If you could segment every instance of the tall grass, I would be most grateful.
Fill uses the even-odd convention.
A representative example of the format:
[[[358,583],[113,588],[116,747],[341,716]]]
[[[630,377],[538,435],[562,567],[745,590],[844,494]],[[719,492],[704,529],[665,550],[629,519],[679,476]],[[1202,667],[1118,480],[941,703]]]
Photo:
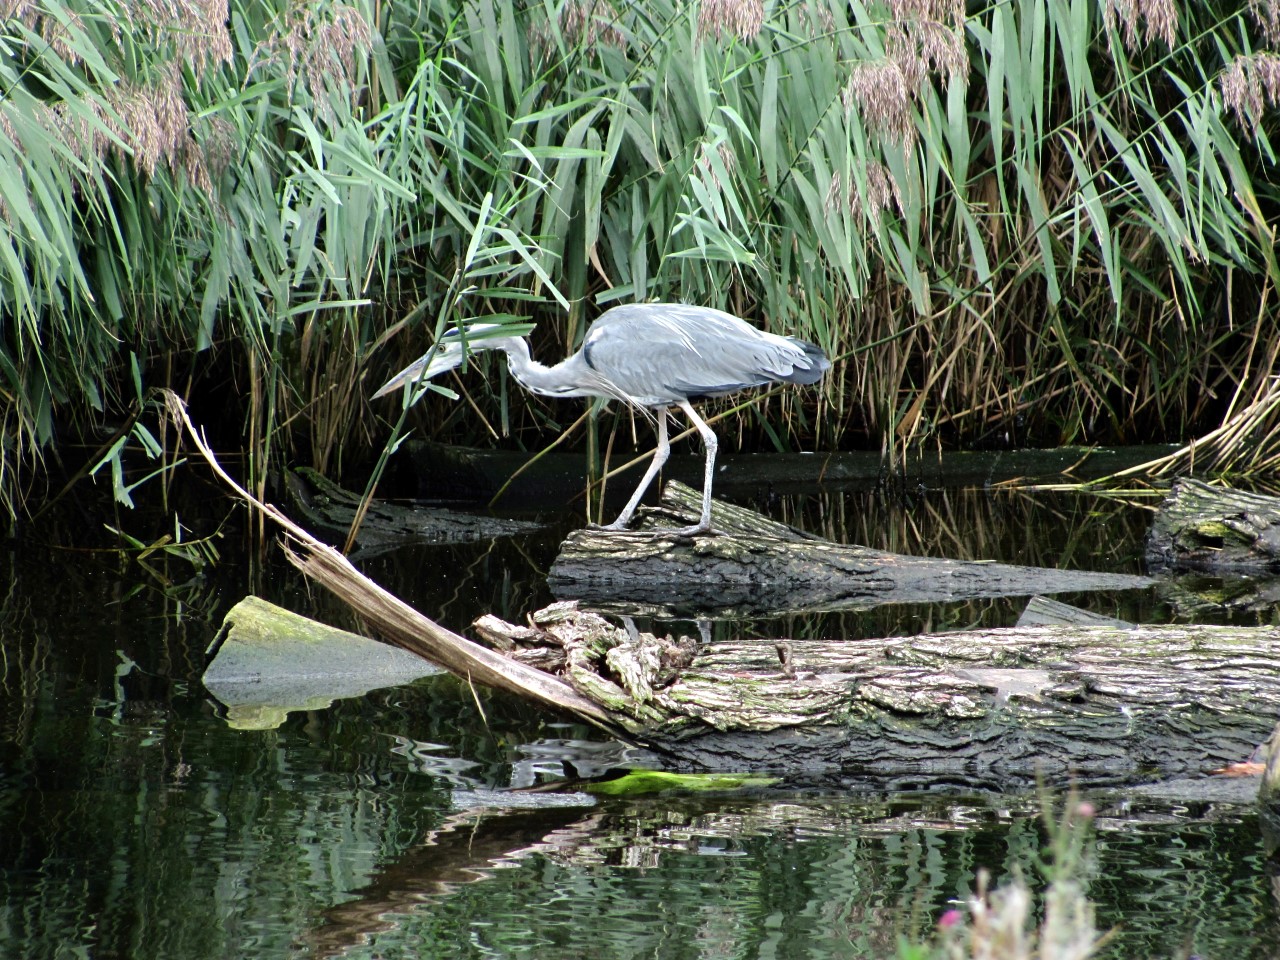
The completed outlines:
[[[1275,334],[1276,104],[1280,96],[1280,2],[1195,3],[1175,0],[885,0],[837,4],[715,0],[614,5],[606,0],[429,0],[415,5],[274,0],[9,1],[0,5],[0,403],[3,407],[0,489],[13,510],[31,462],[57,438],[85,435],[142,402],[150,385],[172,385],[239,422],[253,484],[261,491],[275,457],[297,455],[333,472],[365,457],[380,432],[363,400],[367,385],[414,354],[451,318],[479,315],[540,321],[534,349],[551,355],[574,348],[590,318],[613,301],[678,299],[718,306],[817,342],[844,361],[819,398],[784,397],[739,422],[743,432],[781,444],[1005,443],[1189,438],[1265,392]],[[475,418],[534,447],[572,414],[510,390],[500,371],[474,390]],[[1239,443],[1274,451],[1278,421],[1272,405]],[[428,405],[435,430],[449,415]]]

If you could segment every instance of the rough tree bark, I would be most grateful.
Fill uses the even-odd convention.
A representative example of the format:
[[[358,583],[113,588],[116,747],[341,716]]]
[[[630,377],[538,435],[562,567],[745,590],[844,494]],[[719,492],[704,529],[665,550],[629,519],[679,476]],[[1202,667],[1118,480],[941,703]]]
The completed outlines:
[[[948,777],[1000,785],[1044,775],[1102,781],[1203,773],[1248,757],[1280,717],[1280,628],[1041,626],[879,640],[714,643],[705,646],[626,630],[567,604],[557,604],[533,616],[530,627],[515,627],[488,616],[475,624],[481,636],[508,648],[508,655],[553,670],[682,770],[858,770],[871,777]]]
[[[1148,561],[1155,566],[1218,571],[1280,569],[1280,498],[1224,487],[1213,486],[1185,477],[1175,482],[1158,512],[1148,537],[1146,549]]]

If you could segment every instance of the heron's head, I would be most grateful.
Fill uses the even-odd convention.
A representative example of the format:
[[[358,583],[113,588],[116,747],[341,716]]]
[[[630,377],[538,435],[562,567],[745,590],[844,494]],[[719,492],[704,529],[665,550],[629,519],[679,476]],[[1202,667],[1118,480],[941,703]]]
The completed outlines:
[[[460,366],[468,356],[487,350],[506,349],[521,338],[511,335],[512,329],[510,325],[487,323],[473,323],[462,328],[452,327],[441,336],[434,348],[394,376],[373,394],[374,399],[384,396],[408,384],[428,380]]]

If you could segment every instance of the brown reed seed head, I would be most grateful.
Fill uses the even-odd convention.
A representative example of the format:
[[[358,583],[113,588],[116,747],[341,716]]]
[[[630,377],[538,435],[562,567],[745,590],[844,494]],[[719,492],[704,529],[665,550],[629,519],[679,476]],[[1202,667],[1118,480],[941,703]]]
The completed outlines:
[[[330,91],[352,91],[353,97],[360,67],[372,46],[373,31],[359,9],[347,4],[335,3],[322,7],[300,0],[293,0],[277,21],[271,33],[252,54],[248,74],[270,63],[283,63],[286,81],[291,88],[300,79],[317,112],[327,118],[332,118],[333,111],[328,96]]]
[[[0,21],[16,20],[29,27],[34,27],[40,15],[39,5],[31,0],[0,0]]]
[[[962,30],[936,20],[894,21],[886,30],[886,50],[888,57],[897,63],[912,94],[918,97],[929,75],[945,73],[948,77],[968,84],[969,61]]]
[[[229,15],[228,0],[137,0],[120,4],[125,19],[132,30],[148,32],[158,46],[170,42],[180,58],[190,65],[198,76],[207,66],[230,62],[233,56],[233,46],[227,26]],[[112,24],[118,35],[119,26]]]
[[[877,161],[867,161],[865,173],[866,191],[860,190],[856,180],[851,178],[846,189],[841,173],[833,174],[824,203],[829,211],[842,201],[853,217],[874,225],[879,222],[884,211],[892,201],[900,213],[904,212],[902,197],[898,184],[885,165]]]
[[[726,34],[747,41],[753,40],[761,31],[764,20],[764,0],[702,0],[698,19],[698,37],[704,39],[713,33],[717,39]]]
[[[1267,44],[1271,46],[1280,46],[1280,0],[1250,0],[1250,9],[1253,17],[1260,29]]]
[[[1280,54],[1268,51],[1235,57],[1219,77],[1219,87],[1224,106],[1234,113],[1239,124],[1248,132],[1252,131],[1268,105],[1280,105]]]
[[[1144,38],[1147,45],[1153,43],[1155,39],[1162,39],[1170,49],[1175,45],[1178,22],[1178,16],[1174,0],[1105,0],[1103,8],[1104,24],[1110,32],[1119,33],[1126,48],[1132,51],[1139,49],[1137,30],[1140,18],[1145,22]]]
[[[914,145],[916,134],[912,113],[913,90],[900,64],[893,57],[855,64],[841,93],[842,102],[847,114],[857,107],[865,123],[881,134],[908,147]]]
[[[891,16],[895,21],[931,21],[960,28],[965,20],[965,0],[885,0]]]
[[[590,51],[599,44],[611,45],[620,48],[625,47],[625,36],[617,25],[619,17],[616,10],[608,0],[573,0],[562,9],[559,20],[561,33],[567,45],[572,47],[583,46]]]

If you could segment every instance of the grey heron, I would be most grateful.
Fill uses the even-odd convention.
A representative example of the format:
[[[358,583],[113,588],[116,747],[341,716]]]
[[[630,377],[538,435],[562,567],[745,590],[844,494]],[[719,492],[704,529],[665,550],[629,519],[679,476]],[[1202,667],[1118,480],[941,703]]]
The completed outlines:
[[[821,348],[811,343],[762,331],[736,316],[713,308],[672,303],[619,305],[608,310],[591,324],[577,352],[551,368],[533,360],[526,339],[493,334],[502,327],[475,323],[464,331],[452,330],[431,351],[392,378],[372,396],[377,397],[459,366],[468,353],[499,349],[507,355],[510,373],[522,387],[536,394],[557,397],[600,397],[619,400],[656,414],[657,449],[639,485],[617,519],[601,529],[624,531],[648,487],[670,455],[667,420],[670,407],[680,408],[702,436],[705,447],[705,468],[700,521],[693,526],[660,532],[684,537],[711,531],[711,495],[718,442],[714,432],[692,407],[691,401],[775,383],[812,384],[819,381],[831,365]]]

